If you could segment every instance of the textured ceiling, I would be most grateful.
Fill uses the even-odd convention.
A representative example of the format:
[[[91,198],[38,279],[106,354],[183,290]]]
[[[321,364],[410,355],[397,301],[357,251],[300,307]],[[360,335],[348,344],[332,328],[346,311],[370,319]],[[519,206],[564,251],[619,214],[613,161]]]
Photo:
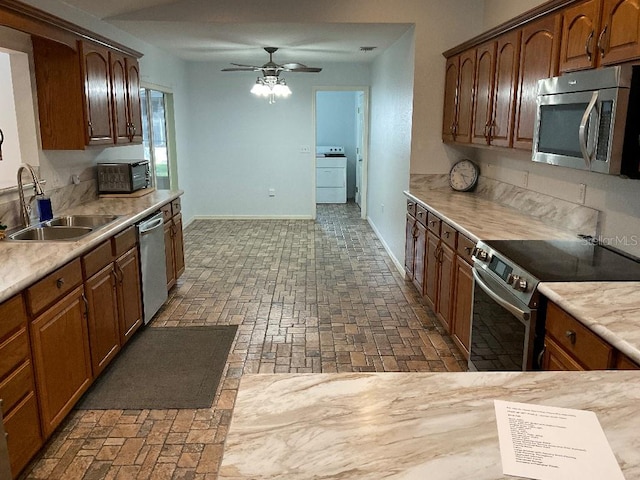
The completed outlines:
[[[411,26],[406,23],[344,23],[338,7],[340,2],[321,0],[134,0],[111,0],[107,1],[85,0],[64,0],[65,3],[115,26],[145,41],[186,60],[232,62],[262,65],[269,59],[261,47],[272,46],[281,49],[273,56],[276,63],[301,62],[311,66],[323,62],[370,62],[382,51],[399,39]],[[360,46],[377,46],[373,52],[360,52]]]

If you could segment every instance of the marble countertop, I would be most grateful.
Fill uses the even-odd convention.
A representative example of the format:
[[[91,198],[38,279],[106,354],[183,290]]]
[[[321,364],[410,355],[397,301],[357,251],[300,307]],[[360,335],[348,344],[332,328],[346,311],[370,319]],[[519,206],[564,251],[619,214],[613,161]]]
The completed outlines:
[[[640,364],[640,282],[555,282],[539,284],[539,291],[549,299],[558,305],[616,348]]]
[[[540,292],[615,347],[640,364],[640,282],[549,282],[540,284]],[[544,239],[576,239],[576,234],[559,229],[544,223],[538,219],[522,213],[517,210],[471,193],[462,193],[444,189],[431,189],[416,187],[404,192],[406,196],[426,206],[444,220],[473,240]]]
[[[1,240],[0,246],[0,301],[3,301],[20,292],[33,283],[71,260],[88,251],[105,240],[156,211],[162,206],[183,194],[182,190],[157,190],[144,196],[135,198],[101,198],[91,202],[62,211],[56,211],[53,215],[107,214],[121,216],[116,221],[76,241],[50,241],[42,242]]]
[[[404,192],[407,197],[425,205],[443,220],[474,241],[483,240],[550,239],[576,239],[576,234],[572,232],[563,230],[545,223],[538,219],[524,214],[513,208],[501,205],[488,199],[470,193],[466,193],[442,190],[421,190],[416,188]]]
[[[626,479],[640,478],[640,373],[633,371],[593,371],[586,372],[376,373],[246,375],[242,377],[218,478],[224,480],[285,478],[289,480],[320,478],[343,479],[376,479],[490,480],[514,478],[503,475],[494,410],[494,399],[585,410],[595,412]]]

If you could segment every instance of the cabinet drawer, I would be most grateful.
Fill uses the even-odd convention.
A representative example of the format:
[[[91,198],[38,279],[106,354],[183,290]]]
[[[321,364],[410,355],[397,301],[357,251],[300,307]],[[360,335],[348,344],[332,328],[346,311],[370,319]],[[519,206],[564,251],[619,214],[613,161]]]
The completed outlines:
[[[133,225],[122,232],[118,233],[112,239],[112,243],[113,255],[116,259],[125,253],[135,246],[137,242],[136,231]]]
[[[426,227],[427,225],[427,219],[429,214],[428,213],[426,209],[419,205],[416,205],[416,220],[424,226]]]
[[[612,367],[612,360],[613,348],[586,327],[558,307],[554,303],[549,303],[547,309],[546,330],[563,349],[571,354],[581,363],[589,369],[606,369]]]
[[[172,218],[172,207],[171,203],[169,203],[162,206],[161,209],[163,215],[163,219],[165,223],[166,222]]]
[[[8,374],[24,361],[30,358],[30,350],[27,331],[25,328],[20,331],[0,345],[0,380]]]
[[[113,261],[112,249],[110,241],[106,241],[82,257],[82,262],[85,279],[90,277]]]
[[[31,312],[34,316],[39,313],[46,307],[66,294],[82,283],[82,272],[80,259],[78,258],[57,270],[27,289],[27,303]]]
[[[457,231],[452,227],[445,222],[441,222],[441,238],[443,242],[449,246],[454,250],[456,249]]]
[[[2,408],[3,417],[24,398],[31,392],[34,391],[34,382],[31,361],[26,361],[17,370],[0,383],[0,397],[3,401]]]
[[[427,223],[427,228],[438,236],[440,236],[440,232],[441,224],[442,222],[440,218],[435,215],[431,213],[429,213]]]
[[[407,200],[407,213],[415,217],[416,213],[416,204],[415,202],[411,200]]]
[[[475,242],[474,242],[467,237],[462,234],[458,233],[458,239],[457,254],[461,257],[468,263],[471,265],[473,264],[472,257],[472,253],[475,246]]]
[[[24,326],[26,326],[27,319],[23,299],[21,295],[18,295],[10,299],[0,305],[0,344],[8,337]]]
[[[7,444],[9,453],[11,470],[12,474],[15,478],[42,446],[42,438],[39,423],[39,416],[36,398],[34,393],[31,393],[6,417],[4,423],[7,436]]]
[[[619,351],[617,354],[615,368],[619,370],[640,370],[640,366],[631,359]]]
[[[175,199],[171,202],[172,214],[174,216],[181,212],[181,202],[179,198]]]

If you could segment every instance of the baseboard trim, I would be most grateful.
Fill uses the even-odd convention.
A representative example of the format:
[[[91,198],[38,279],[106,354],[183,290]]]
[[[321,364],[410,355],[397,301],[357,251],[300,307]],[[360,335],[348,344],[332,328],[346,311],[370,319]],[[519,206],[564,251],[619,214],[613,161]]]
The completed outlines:
[[[192,220],[313,220],[313,217],[309,215],[195,215]]]
[[[385,241],[377,228],[373,222],[370,217],[367,217],[367,221],[377,237],[380,241],[384,248],[387,253],[396,267],[399,273],[404,277],[405,273],[404,265],[397,259]]]

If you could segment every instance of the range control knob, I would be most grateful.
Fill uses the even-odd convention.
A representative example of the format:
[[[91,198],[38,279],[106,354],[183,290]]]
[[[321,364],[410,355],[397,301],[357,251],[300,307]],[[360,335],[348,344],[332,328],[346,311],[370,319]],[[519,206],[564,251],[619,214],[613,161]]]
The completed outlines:
[[[520,278],[518,275],[515,275],[510,273],[507,277],[506,282],[511,285],[515,284]]]
[[[513,284],[513,288],[518,291],[522,292],[526,292],[528,287],[528,283],[526,279],[520,278],[516,280],[515,280]]]
[[[478,259],[486,262],[487,261],[489,256],[487,252],[481,249],[476,249],[475,255]]]

